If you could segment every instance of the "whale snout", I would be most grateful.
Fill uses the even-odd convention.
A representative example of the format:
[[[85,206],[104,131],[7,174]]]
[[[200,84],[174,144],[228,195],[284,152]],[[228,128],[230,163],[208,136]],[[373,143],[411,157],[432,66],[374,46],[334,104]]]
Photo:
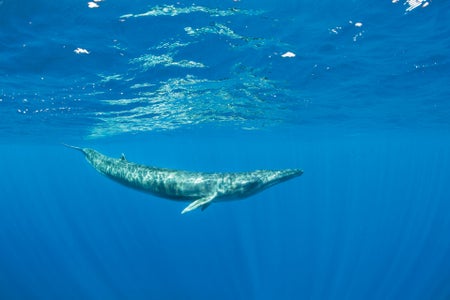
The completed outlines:
[[[289,170],[285,170],[285,172],[282,177],[286,179],[287,180],[295,177],[300,176],[304,173],[303,170],[299,169],[287,169]]]
[[[299,169],[295,169],[294,168],[293,173],[298,175],[298,176],[303,174],[305,172],[303,170]]]
[[[303,174],[303,170],[299,169],[287,169],[285,170],[270,172],[267,176],[263,181],[269,186],[283,182],[302,175]]]

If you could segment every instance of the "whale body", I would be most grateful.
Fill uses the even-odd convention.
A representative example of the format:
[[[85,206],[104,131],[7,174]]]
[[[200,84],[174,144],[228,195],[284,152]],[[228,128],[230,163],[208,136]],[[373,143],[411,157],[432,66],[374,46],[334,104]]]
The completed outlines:
[[[258,170],[250,172],[228,173],[217,173],[195,172],[154,167],[139,164],[127,161],[124,155],[119,158],[114,158],[104,155],[93,149],[64,145],[82,152],[87,160],[97,171],[113,180],[129,187],[149,193],[163,198],[182,201],[192,201],[181,213],[185,213],[198,208],[205,209],[213,202],[240,199],[250,196],[272,186],[303,174],[303,170],[297,169],[273,170]]]

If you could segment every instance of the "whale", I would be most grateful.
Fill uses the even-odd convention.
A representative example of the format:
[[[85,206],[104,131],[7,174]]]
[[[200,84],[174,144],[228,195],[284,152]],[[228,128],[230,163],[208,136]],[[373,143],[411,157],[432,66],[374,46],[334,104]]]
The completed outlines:
[[[82,148],[70,145],[63,144],[68,147],[82,152],[86,159],[95,170],[109,178],[123,185],[163,198],[180,201],[189,201],[189,205],[182,210],[182,214],[198,209],[204,210],[212,203],[246,198],[277,184],[299,176],[303,174],[303,170],[299,169],[269,170],[258,170],[247,172],[230,172],[220,173],[196,172],[181,170],[162,168],[144,165],[128,161],[123,153],[120,158],[112,158],[90,148]]]

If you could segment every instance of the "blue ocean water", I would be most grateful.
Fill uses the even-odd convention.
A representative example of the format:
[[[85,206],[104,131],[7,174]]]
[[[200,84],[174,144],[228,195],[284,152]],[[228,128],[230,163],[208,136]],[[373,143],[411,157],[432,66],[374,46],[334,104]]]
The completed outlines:
[[[0,9],[0,299],[450,299],[450,2],[446,1],[261,1],[87,1],[1,0]],[[169,168],[217,172],[302,168],[305,174],[244,200],[213,204],[207,210],[180,214],[187,203],[163,200],[122,186],[98,174],[78,152],[62,146],[62,142],[92,148],[117,158],[124,152],[129,161]]]

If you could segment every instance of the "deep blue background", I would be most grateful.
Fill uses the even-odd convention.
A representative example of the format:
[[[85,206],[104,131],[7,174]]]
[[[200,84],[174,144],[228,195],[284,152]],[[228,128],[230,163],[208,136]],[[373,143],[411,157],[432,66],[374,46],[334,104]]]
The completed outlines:
[[[108,155],[118,156],[118,149],[125,152],[128,159],[144,163],[195,170],[247,170],[257,168],[303,167],[305,175],[246,200],[213,205],[205,211],[180,215],[185,203],[170,202],[125,188],[97,174],[80,154],[62,146],[36,145],[2,145],[1,218],[0,292],[4,299],[30,298],[55,299],[61,298],[214,299],[446,299],[450,294],[450,242],[449,199],[450,142],[428,132],[378,132],[362,135],[329,134],[314,132],[306,136],[252,134],[214,137],[209,135],[160,136],[91,144]]]
[[[157,5],[146,1],[104,1],[91,10],[84,1],[21,1],[5,0],[0,3],[0,299],[450,299],[450,9],[448,1],[434,2],[407,12],[404,3],[364,1],[256,1],[196,2],[200,6],[228,11],[235,7],[248,13],[219,17],[200,12],[175,16],[143,17],[123,20],[122,15],[144,13]],[[255,169],[303,168],[304,175],[244,200],[211,205],[207,210],[180,215],[187,203],[168,201],[123,187],[95,172],[79,153],[62,146],[61,142],[92,148],[116,158],[123,152],[130,161],[163,167],[201,171],[247,171]],[[175,61],[191,60],[205,64],[205,69],[158,65],[147,69],[132,60],[147,55],[171,54]],[[184,27],[215,29],[217,24],[226,25],[242,38],[210,33],[193,37],[186,34]],[[189,44],[176,50],[156,49],[160,44],[177,42]],[[192,8],[192,2],[157,3]],[[89,55],[78,55],[73,52],[78,46],[90,50]],[[296,52],[294,59],[280,57],[285,51]],[[182,80],[199,79],[193,84],[180,84]]]

